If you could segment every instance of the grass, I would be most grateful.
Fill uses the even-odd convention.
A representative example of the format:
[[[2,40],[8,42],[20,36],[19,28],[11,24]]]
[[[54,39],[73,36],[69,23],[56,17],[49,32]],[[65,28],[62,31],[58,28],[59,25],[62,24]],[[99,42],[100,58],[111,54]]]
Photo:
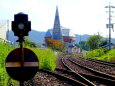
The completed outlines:
[[[14,49],[13,46],[10,46],[6,43],[4,43],[0,42],[0,86],[7,86],[11,84],[13,84],[15,86],[19,83],[18,82],[10,78],[6,71],[5,66],[5,61],[8,54]]]
[[[115,49],[110,50],[107,54],[106,57],[109,57],[107,59],[108,61],[112,61],[115,62]]]
[[[57,56],[53,53],[55,52],[50,49],[38,49],[27,47],[30,49],[35,52],[35,53],[37,56],[39,60],[39,69],[44,69],[53,70],[51,71],[55,70],[56,66],[56,62]]]
[[[107,61],[111,61],[115,62],[115,49],[107,50],[109,49],[97,49],[90,51],[86,53],[85,58],[89,58],[101,60]]]

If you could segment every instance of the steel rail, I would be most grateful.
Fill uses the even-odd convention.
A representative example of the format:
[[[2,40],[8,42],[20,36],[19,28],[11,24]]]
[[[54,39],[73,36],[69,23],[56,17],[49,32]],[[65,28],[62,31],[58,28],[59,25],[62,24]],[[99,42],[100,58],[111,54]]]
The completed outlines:
[[[78,76],[80,81],[83,83],[87,84],[89,86],[97,86],[95,84],[84,77],[80,74],[76,72],[71,68],[68,66],[67,65],[64,61],[63,57],[62,60],[62,62],[65,67],[73,72]]]
[[[75,85],[82,86],[89,86],[76,80],[71,78],[69,78],[63,75],[56,73],[55,73],[51,71],[45,70],[41,70],[41,71],[49,74],[54,76],[59,79],[59,80],[68,82],[69,83],[73,85],[71,86],[77,86]]]
[[[90,75],[84,74],[78,73],[85,78],[90,81],[94,81],[98,82],[102,84],[106,84],[108,86],[114,86],[115,84],[115,80],[113,80],[106,78],[94,75]],[[70,70],[76,73],[73,69],[70,68]],[[65,64],[63,60],[64,66]],[[69,67],[68,66],[68,68],[69,68]]]
[[[107,74],[106,73],[95,70],[86,66],[84,66],[80,64],[79,64],[76,62],[75,62],[72,60],[68,58],[68,60],[82,68],[84,68],[84,69],[89,71],[93,73],[98,76],[103,77],[108,79],[115,80],[115,77],[111,75]]]
[[[98,60],[92,59],[87,59],[88,61],[92,61],[98,63],[110,66],[115,67],[115,63],[111,62]]]
[[[101,84],[106,84],[107,86],[114,86],[115,85],[115,80],[107,79],[102,77],[96,76],[95,75],[87,75],[87,74],[82,74],[80,73],[80,75],[81,75],[89,80],[94,80],[94,81],[98,81],[99,83],[101,83]],[[57,68],[55,69],[56,71],[61,71],[61,72],[67,73],[67,77],[69,73],[70,75],[72,75],[75,79],[79,79],[75,72],[69,71],[64,69]],[[66,74],[65,75],[66,75]]]

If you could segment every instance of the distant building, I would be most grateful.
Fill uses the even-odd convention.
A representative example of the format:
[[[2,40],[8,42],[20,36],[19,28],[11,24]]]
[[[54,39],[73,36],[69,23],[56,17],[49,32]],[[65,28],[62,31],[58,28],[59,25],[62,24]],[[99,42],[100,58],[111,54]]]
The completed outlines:
[[[70,43],[75,44],[76,42],[75,43],[76,39],[75,41],[76,38],[72,36],[69,35],[70,31],[71,30],[63,27],[61,27],[62,39],[59,40],[62,40],[65,44]],[[48,29],[48,31],[47,31],[45,36],[45,40],[50,39],[52,39],[57,40],[53,38],[53,29]],[[57,38],[58,38],[58,37],[57,36]]]
[[[64,44],[69,48],[66,49],[67,53],[72,53],[76,51],[74,50],[78,48],[75,47],[76,39],[74,36],[70,36],[70,29],[63,27],[60,25],[60,21],[59,16],[58,7],[56,7],[56,11],[54,23],[53,29],[48,29],[48,31],[46,33],[45,37],[45,41],[49,40],[47,39],[60,40],[64,42]]]
[[[2,40],[6,41],[7,39],[7,20],[0,20],[0,40]]]

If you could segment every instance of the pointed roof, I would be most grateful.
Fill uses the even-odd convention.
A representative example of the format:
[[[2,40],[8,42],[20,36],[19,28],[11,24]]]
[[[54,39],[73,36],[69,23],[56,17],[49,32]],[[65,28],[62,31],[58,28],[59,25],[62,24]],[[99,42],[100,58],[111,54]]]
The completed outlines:
[[[58,6],[56,6],[56,15],[54,16],[59,16],[58,10]]]
[[[52,34],[53,30],[52,29],[48,29],[48,31],[46,33],[45,37],[52,37]]]
[[[56,6],[56,10],[54,23],[53,32],[53,39],[56,40],[63,40],[62,35],[62,33],[60,25],[60,21],[59,17],[58,6]]]
[[[56,6],[56,11],[55,16],[54,25],[57,24],[58,24],[60,28],[60,21],[59,17],[58,6]]]

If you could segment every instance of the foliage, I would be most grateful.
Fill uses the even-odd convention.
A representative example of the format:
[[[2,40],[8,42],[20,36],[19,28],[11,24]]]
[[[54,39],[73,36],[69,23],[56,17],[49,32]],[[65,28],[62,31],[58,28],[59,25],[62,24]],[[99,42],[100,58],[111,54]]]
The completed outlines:
[[[18,84],[18,82],[10,78],[7,73],[5,67],[5,61],[8,54],[14,49],[13,46],[10,46],[6,43],[0,42],[0,86],[8,86],[9,83],[9,85],[13,84],[13,86],[19,85]]]
[[[99,46],[101,47],[108,44],[108,40],[105,40],[101,41],[101,42]]]
[[[53,53],[55,52],[50,49],[38,49],[27,47],[34,51],[37,56],[38,56],[39,62],[39,69],[43,69],[54,70],[56,67],[56,62],[57,56]]]
[[[102,49],[97,49],[90,51],[86,53],[86,58],[90,58],[95,59],[109,61],[114,61],[115,63],[115,49],[111,49],[110,52],[108,49],[104,49],[100,48]]]
[[[80,48],[80,45],[79,44],[75,44],[76,47]]]
[[[87,50],[88,52],[89,48],[87,42],[88,41],[83,41],[79,42],[79,46],[82,48],[80,49]]]
[[[33,42],[27,37],[26,36],[24,43],[25,46],[36,47],[36,44]]]
[[[91,50],[98,49],[99,47],[104,41],[103,37],[99,35],[94,35],[89,37],[87,42],[90,49]]]
[[[49,47],[54,50],[63,51],[64,49],[64,43],[62,41],[58,40],[48,39],[46,42],[48,47]]]
[[[99,57],[105,54],[106,49],[97,49],[87,52],[87,54],[86,54],[88,58],[92,58]]]
[[[110,50],[107,54],[108,59],[106,60],[110,61],[114,61],[115,63],[115,49],[111,49],[113,50]]]

